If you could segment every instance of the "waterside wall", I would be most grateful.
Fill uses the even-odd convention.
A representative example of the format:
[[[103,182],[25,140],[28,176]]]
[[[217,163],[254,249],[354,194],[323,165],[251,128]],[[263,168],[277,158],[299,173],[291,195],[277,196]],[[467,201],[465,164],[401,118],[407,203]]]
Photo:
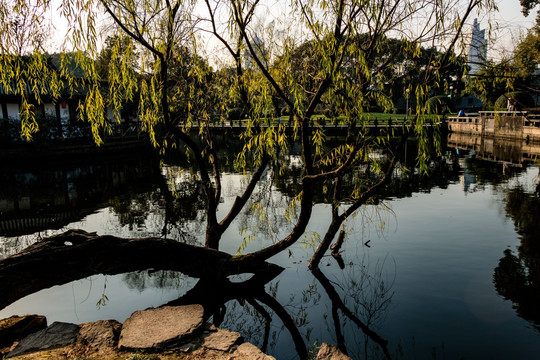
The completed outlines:
[[[508,112],[501,112],[484,111],[459,117],[448,117],[448,130],[453,133],[505,138],[510,139],[540,140],[540,116],[518,111]]]
[[[520,164],[529,161],[534,161],[540,157],[540,141],[527,141],[523,139],[513,139],[498,137],[466,134],[460,133],[450,133],[447,140],[447,145],[452,148],[467,150],[471,150],[475,152],[477,157],[487,160],[505,163]]]

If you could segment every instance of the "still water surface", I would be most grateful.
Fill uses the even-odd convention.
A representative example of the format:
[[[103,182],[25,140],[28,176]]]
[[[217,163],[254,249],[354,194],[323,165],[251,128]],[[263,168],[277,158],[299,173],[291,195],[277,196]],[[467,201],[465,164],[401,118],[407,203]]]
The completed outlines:
[[[321,265],[322,275],[309,272],[306,265],[314,250],[310,245],[328,222],[329,210],[326,204],[317,204],[307,233],[302,242],[270,260],[286,270],[265,287],[293,320],[304,343],[310,349],[323,342],[342,345],[353,359],[383,359],[385,350],[394,359],[536,359],[540,353],[539,227],[538,166],[530,164],[508,166],[478,159],[473,152],[458,153],[451,149],[438,163],[439,171],[430,181],[412,176],[408,181],[396,181],[380,205],[365,207],[347,226],[348,233],[342,254],[346,266],[342,271],[332,257],[326,257]],[[188,190],[189,172],[179,172],[180,166],[160,167],[150,159],[146,162],[138,158],[115,163],[28,172],[18,170],[3,175],[0,250],[5,257],[46,236],[73,228],[126,237],[166,235],[189,243],[201,243],[204,226],[203,201]],[[63,321],[79,323],[104,319],[125,320],[133,311],[161,305],[185,294],[198,281],[177,273],[143,271],[115,276],[95,276],[45,290],[27,297],[0,311],[0,319],[14,314],[37,313],[46,315],[49,323]],[[278,359],[297,359],[293,337],[276,310],[267,305],[266,309],[272,316],[266,342],[264,329],[269,323],[249,304],[229,301],[221,327],[241,332],[247,340],[263,348]],[[260,248],[271,236],[260,236],[272,229],[276,237],[291,228],[284,215],[289,199],[286,182],[270,189],[262,181],[258,194],[269,193],[266,213],[272,221],[257,225],[256,238],[245,245],[246,252]],[[240,230],[254,227],[255,209],[230,229],[221,250],[236,253],[245,235]],[[55,226],[37,225],[31,234],[18,233],[17,216],[44,218],[56,214]],[[223,212],[232,201],[244,177],[229,172],[224,178]],[[175,188],[183,204],[166,215],[168,190]],[[364,324],[388,343],[383,346],[360,330]],[[47,212],[42,203],[54,204],[56,210]],[[10,185],[19,187],[18,196],[9,191]],[[57,189],[32,189],[36,184]],[[37,215],[32,206],[41,208]]]

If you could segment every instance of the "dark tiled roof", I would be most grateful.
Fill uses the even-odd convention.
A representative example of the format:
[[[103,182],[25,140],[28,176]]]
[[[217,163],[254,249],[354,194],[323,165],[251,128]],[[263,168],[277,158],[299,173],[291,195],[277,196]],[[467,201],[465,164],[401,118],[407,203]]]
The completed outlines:
[[[71,58],[67,63],[68,71],[75,79],[83,79],[85,74],[81,68],[74,61],[72,55]],[[50,69],[59,73],[61,58],[61,54],[48,55],[47,62]],[[6,87],[0,82],[0,96],[16,96],[13,91],[16,87],[15,79],[11,81],[10,87]],[[52,92],[47,82],[44,89],[38,89],[42,96],[47,97],[52,97]],[[67,96],[71,95],[71,90],[68,85],[64,81],[64,87],[61,91],[62,96]],[[80,95],[86,93],[82,86],[75,86],[73,89],[74,95]],[[24,90],[25,94],[33,95],[35,92],[31,85],[27,83]]]

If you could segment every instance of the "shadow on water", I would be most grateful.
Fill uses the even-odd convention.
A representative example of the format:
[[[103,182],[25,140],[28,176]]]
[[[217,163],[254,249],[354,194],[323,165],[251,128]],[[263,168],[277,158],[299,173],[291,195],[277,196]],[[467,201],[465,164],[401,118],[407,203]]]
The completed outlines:
[[[540,165],[539,173],[535,180],[536,184],[530,184],[527,188],[519,182],[505,187],[502,201],[506,217],[512,220],[515,229],[519,237],[520,244],[516,250],[508,248],[503,251],[504,256],[500,259],[493,273],[493,283],[499,295],[512,302],[517,315],[529,322],[536,331],[540,332],[540,270]],[[460,135],[451,137],[450,141],[456,149],[469,149],[461,152],[470,155],[465,158],[466,172],[474,177],[476,187],[475,191],[484,189],[486,185],[500,186],[510,179],[515,178],[527,170],[527,165],[538,161],[540,154],[540,143],[530,143],[524,140],[493,139]]]
[[[310,322],[314,316],[324,318],[327,334],[323,338],[333,338],[343,352],[354,358],[402,358],[392,350],[400,345],[391,343],[377,325],[377,320],[384,318],[393,300],[393,282],[383,277],[381,271],[368,272],[369,265],[359,259],[326,269],[312,271],[308,277],[314,282],[306,290],[287,299],[278,291],[282,268],[273,264],[264,264],[266,271],[256,271],[261,264],[250,265],[241,271],[234,271],[193,273],[193,268],[205,268],[203,255],[186,257],[182,269],[163,265],[163,259],[142,259],[139,267],[128,252],[119,262],[131,263],[132,269],[105,258],[106,254],[93,253],[115,269],[92,268],[77,275],[66,275],[66,268],[48,269],[50,277],[58,277],[54,284],[67,283],[77,278],[99,273],[124,273],[124,281],[130,286],[144,290],[149,282],[148,273],[136,271],[151,269],[155,288],[184,286],[178,271],[198,279],[196,284],[183,295],[165,304],[174,305],[198,303],[205,307],[205,318],[220,326],[240,330],[245,337],[266,352],[274,353],[284,351],[287,357],[310,358],[319,337],[312,332],[317,331]],[[64,168],[51,166],[36,170],[17,170],[0,174],[0,233],[5,244],[13,237],[47,230],[60,229],[105,207],[115,216],[120,227],[132,230],[145,229],[143,235],[153,236],[155,241],[167,247],[173,242],[188,246],[200,244],[205,220],[201,215],[205,205],[197,186],[197,181],[185,164],[167,164],[160,166],[156,158],[133,157],[102,163]],[[498,293],[513,304],[516,313],[540,332],[540,312],[537,305],[540,301],[540,223],[540,193],[507,183],[527,171],[527,165],[503,159],[497,161],[483,149],[480,155],[467,143],[462,144],[454,142],[443,155],[430,163],[431,177],[426,177],[414,171],[395,174],[379,201],[409,197],[461,182],[465,192],[479,191],[488,186],[508,186],[504,190],[504,209],[507,217],[513,221],[521,242],[516,251],[507,248],[493,273],[493,282]],[[260,196],[280,195],[286,198],[295,193],[295,187],[302,175],[292,148],[290,167],[264,180],[272,183],[273,191],[263,186]],[[275,350],[284,329],[294,345],[295,350]],[[225,160],[224,171],[232,173],[233,158]],[[4,252],[0,265],[10,259],[9,255],[24,248]],[[415,154],[415,141],[407,143],[409,153]],[[0,293],[5,294],[13,288],[11,284],[0,289]],[[505,153],[500,144],[496,146],[498,158]],[[149,231],[149,218],[154,218],[157,225]],[[326,203],[322,194],[316,198],[316,203]],[[71,214],[64,219],[55,215],[63,212]],[[29,271],[26,278],[36,280],[36,275]],[[16,281],[21,285],[26,282],[23,276]],[[401,161],[413,167],[409,158]],[[169,263],[179,262],[172,255]],[[67,240],[63,239],[57,246],[64,246]],[[28,288],[22,295],[33,293]],[[314,307],[318,314],[309,314]],[[36,246],[47,244],[42,240]]]
[[[520,236],[520,244],[515,252],[510,249],[505,249],[504,254],[494,272],[493,281],[498,293],[506,299],[512,301],[515,310],[519,316],[530,322],[535,329],[540,332],[540,284],[540,194],[527,192],[523,187],[519,186],[509,190],[505,199],[505,208],[507,216],[512,220],[517,231]]]
[[[211,278],[204,278],[199,280],[195,286],[180,298],[172,301],[167,304],[172,306],[192,304],[201,304],[205,308],[205,320],[212,318],[212,322],[217,326],[221,325],[227,313],[227,308],[226,303],[230,301],[236,301],[240,304],[248,304],[253,307],[264,320],[264,331],[262,344],[260,345],[263,352],[267,351],[271,330],[272,316],[269,312],[273,312],[279,319],[290,334],[293,340],[296,351],[300,359],[308,359],[308,352],[302,336],[295,324],[293,319],[281,304],[265,290],[265,283],[258,280],[255,275],[251,278],[241,282],[234,282],[228,279],[222,279],[218,281]]]
[[[136,194],[160,182],[159,160],[149,152],[136,153],[120,154],[96,161],[65,162],[59,161],[19,164],[13,167],[5,166],[0,174],[0,236],[12,237],[24,235],[46,230],[59,229],[73,222],[78,221],[109,204],[132,194]]]
[[[139,244],[108,236],[101,237],[78,230],[74,230],[36,243],[15,256],[0,261],[0,289],[5,294],[0,301],[0,309],[25,296],[53,285],[59,285],[96,274],[114,274],[137,269],[150,269],[154,272],[162,270],[157,277],[163,277],[153,283],[159,287],[167,286],[177,273],[170,270],[178,270],[191,277],[199,278],[198,282],[182,296],[163,305],[175,305],[200,304],[205,308],[204,318],[219,326],[224,322],[229,302],[234,301],[243,306],[248,304],[258,313],[250,321],[258,317],[263,319],[264,334],[258,333],[262,338],[261,349],[266,352],[272,337],[271,325],[279,320],[293,340],[297,357],[303,360],[309,358],[309,352],[300,329],[307,322],[292,316],[289,312],[277,299],[275,294],[267,291],[266,286],[272,289],[271,283],[284,269],[276,265],[264,263],[245,264],[237,263],[231,266],[229,255],[215,251],[207,252],[200,248],[180,243],[145,238],[142,258]],[[367,340],[371,341],[378,346],[385,358],[391,359],[386,340],[370,328],[369,321],[365,322],[350,308],[329,279],[317,269],[312,273],[325,292],[332,307],[332,317],[339,347],[346,354],[348,350],[342,330],[343,325],[338,314],[338,310],[357,327],[356,332],[360,331],[365,334],[367,352]],[[369,295],[370,290],[384,288],[381,282],[372,283],[373,289],[366,288],[362,280],[368,280],[365,274],[354,273],[351,283],[340,284],[340,288],[355,289],[362,288],[362,296],[382,299],[380,304],[362,303],[352,297],[354,309],[369,309],[368,320],[377,317],[378,312],[385,310],[391,298],[391,291]],[[133,276],[125,274],[125,282],[140,288],[145,288],[146,276]],[[249,278],[237,282],[233,275]],[[310,296],[321,296],[322,292],[314,290]],[[68,247],[68,250],[56,251]],[[106,305],[104,300],[99,305]],[[153,253],[162,255],[157,257]]]
[[[195,285],[182,296],[165,304],[169,306],[200,304],[205,308],[204,319],[211,322],[215,325],[242,330],[242,334],[250,341],[258,345],[263,352],[268,352],[280,335],[282,329],[286,330],[294,345],[294,350],[285,351],[287,357],[295,357],[303,360],[311,357],[314,350],[306,344],[305,330],[309,323],[308,316],[309,311],[295,311],[303,305],[299,303],[284,305],[278,300],[276,278],[269,279],[254,275],[247,279],[206,277],[199,279]],[[355,356],[359,354],[358,341],[344,334],[347,321],[356,329],[355,333],[362,333],[365,343],[363,350],[365,358],[377,358],[381,356],[386,359],[391,359],[387,340],[371,328],[384,314],[391,303],[392,293],[391,284],[385,285],[382,277],[373,276],[367,273],[368,264],[363,263],[358,266],[350,264],[348,268],[351,272],[345,282],[335,279],[331,280],[320,270],[312,271],[314,282],[309,292],[303,294],[300,303],[306,304],[317,303],[324,297],[323,302],[332,304],[329,318],[339,349],[346,354],[351,352]],[[127,274],[127,281],[131,286],[142,288],[148,281],[150,274],[141,274],[134,276]],[[153,282],[163,284],[174,282],[179,277],[175,272],[161,272]]]
[[[350,307],[346,305],[345,301],[336,288],[328,278],[318,269],[314,269],[312,273],[322,286],[331,302],[331,311],[335,334],[338,346],[343,353],[351,355],[342,329],[344,320],[341,320],[340,313],[347,319],[353,323],[364,335],[365,339],[364,354],[365,358],[372,358],[368,352],[368,345],[370,341],[376,345],[376,348],[371,350],[375,353],[382,353],[386,359],[392,359],[388,347],[388,341],[370,328],[369,322],[386,311],[392,297],[391,288],[386,288],[381,278],[377,279],[375,286],[364,293],[355,295],[366,296],[369,300],[358,301],[352,297],[354,305]],[[361,321],[361,318],[353,309],[364,309],[368,314],[364,314],[368,322]],[[350,289],[355,287],[355,281],[351,280],[349,284],[335,284],[345,286]],[[359,276],[364,280],[369,281],[365,276]],[[362,291],[365,284],[359,284]]]

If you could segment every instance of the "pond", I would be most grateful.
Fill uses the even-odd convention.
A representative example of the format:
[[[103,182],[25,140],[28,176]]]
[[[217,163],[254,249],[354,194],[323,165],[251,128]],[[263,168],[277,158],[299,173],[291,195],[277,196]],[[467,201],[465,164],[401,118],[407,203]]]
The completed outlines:
[[[441,158],[431,164],[434,174],[428,179],[415,173],[394,179],[378,204],[364,207],[347,225],[346,239],[341,252],[344,268],[331,255],[323,258],[320,272],[311,272],[306,268],[319,234],[329,222],[328,204],[317,203],[308,229],[301,242],[269,260],[284,267],[284,271],[264,287],[268,296],[253,301],[229,300],[224,304],[218,326],[242,333],[243,337],[279,359],[296,359],[303,344],[310,352],[323,342],[338,344],[354,359],[480,359],[530,359],[540,354],[540,266],[540,199],[537,188],[539,168],[531,161],[500,158],[496,161],[485,154],[452,144]],[[124,237],[165,236],[193,244],[203,244],[205,201],[192,190],[192,171],[182,164],[160,164],[152,156],[134,155],[93,162],[25,167],[19,166],[4,171],[0,178],[0,257],[6,257],[45,237],[73,228]],[[23,298],[0,311],[0,318],[29,313],[46,314],[49,323],[60,321],[79,323],[104,319],[115,319],[122,322],[134,311],[159,306],[186,294],[198,281],[179,273],[164,271],[142,271],[114,276],[98,275],[47,289]],[[277,238],[292,226],[287,217],[291,191],[300,175],[296,157],[291,154],[291,166],[286,177],[270,184],[273,175],[268,171],[256,192],[256,200],[229,230],[220,249],[229,253],[250,252]],[[221,209],[226,210],[245,178],[228,171],[224,176]],[[180,201],[172,201],[173,192]]]

